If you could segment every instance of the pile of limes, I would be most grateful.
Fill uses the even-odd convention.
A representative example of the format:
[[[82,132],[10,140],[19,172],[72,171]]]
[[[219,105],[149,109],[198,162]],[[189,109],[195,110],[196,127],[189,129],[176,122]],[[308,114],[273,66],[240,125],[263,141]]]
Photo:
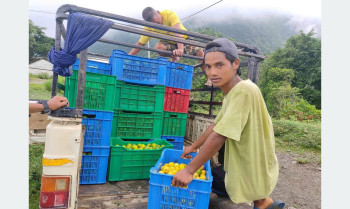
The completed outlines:
[[[186,168],[187,165],[182,163],[180,164],[172,162],[170,162],[163,165],[158,173],[172,175],[174,175],[179,171],[185,168]],[[204,168],[204,166],[203,166],[195,172],[193,176],[193,178],[202,180],[206,180],[206,172]]]
[[[123,147],[129,150],[150,150],[159,149],[163,147],[164,146],[166,145],[159,145],[154,143],[142,144],[138,143],[140,144],[133,144],[129,143],[126,145],[122,145],[122,147]],[[115,146],[119,146],[121,145],[116,144]]]

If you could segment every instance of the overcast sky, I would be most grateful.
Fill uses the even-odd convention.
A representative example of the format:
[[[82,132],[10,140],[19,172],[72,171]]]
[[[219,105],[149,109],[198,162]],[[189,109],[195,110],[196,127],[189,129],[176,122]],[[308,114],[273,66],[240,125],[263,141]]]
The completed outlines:
[[[150,6],[158,10],[170,9],[176,12],[180,19],[187,17],[219,1],[220,0],[136,0],[127,0],[123,1],[117,0],[99,0],[95,1],[79,0],[29,0],[29,17],[34,23],[36,25],[47,28],[46,34],[54,38],[55,14],[58,7],[64,4],[73,4],[79,6],[112,13],[138,19],[142,19],[142,11],[145,7]],[[195,16],[206,15],[218,18],[224,15],[223,11],[228,8],[234,8],[238,13],[247,14],[251,16],[258,14],[263,11],[266,11],[276,13],[290,14],[302,17],[321,18],[321,0],[247,0],[243,1],[224,0]],[[34,11],[43,11],[49,13],[36,12]]]

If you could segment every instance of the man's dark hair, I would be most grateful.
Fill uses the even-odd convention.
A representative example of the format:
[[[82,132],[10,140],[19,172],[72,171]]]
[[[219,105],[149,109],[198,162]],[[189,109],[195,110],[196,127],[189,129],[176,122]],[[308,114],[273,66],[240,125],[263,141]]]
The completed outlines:
[[[233,63],[236,59],[235,57],[230,54],[229,54],[225,52],[221,52],[225,54],[225,58],[230,61],[231,65],[233,65]],[[220,47],[220,44],[216,43],[211,43],[209,47],[210,48],[205,49],[208,50],[211,48],[216,47]],[[237,73],[240,77],[241,75],[240,65],[237,69]]]
[[[151,7],[147,7],[143,10],[142,15],[142,16],[145,21],[152,22],[155,15],[156,15],[157,11]]]

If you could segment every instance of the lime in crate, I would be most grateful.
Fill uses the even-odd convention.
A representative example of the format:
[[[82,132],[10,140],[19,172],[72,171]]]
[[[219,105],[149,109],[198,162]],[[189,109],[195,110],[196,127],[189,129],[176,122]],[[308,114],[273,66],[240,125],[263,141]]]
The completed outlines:
[[[108,181],[119,181],[126,180],[145,179],[149,179],[149,169],[156,164],[160,156],[162,151],[167,148],[173,149],[173,145],[166,141],[167,140],[158,139],[143,141],[128,141],[124,139],[120,138],[116,138],[112,137],[110,142],[111,150],[109,163],[108,176]]]
[[[204,165],[203,172],[200,170],[204,175],[203,179],[195,177],[192,181],[186,188],[176,187],[172,186],[171,183],[173,177],[173,173],[165,172],[169,168],[164,168],[165,166],[169,167],[169,162],[176,163],[180,166],[184,164],[188,165],[190,161],[189,159],[183,159],[180,157],[183,152],[184,151],[171,149],[164,149],[159,160],[150,170],[148,205],[147,209],[175,208],[179,208],[204,209],[208,208],[212,182],[213,178],[211,172],[210,161],[207,161]],[[191,153],[194,158],[197,153]]]

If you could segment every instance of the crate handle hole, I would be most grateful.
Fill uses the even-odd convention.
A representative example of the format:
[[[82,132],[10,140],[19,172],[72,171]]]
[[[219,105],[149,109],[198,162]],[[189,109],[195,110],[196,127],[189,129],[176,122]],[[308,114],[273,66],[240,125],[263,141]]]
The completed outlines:
[[[170,138],[168,138],[167,141],[174,142],[175,140],[176,139]]]
[[[83,113],[83,118],[96,118],[96,115],[84,114]]]
[[[177,69],[184,69],[184,67],[177,66]]]
[[[170,117],[177,118],[179,116],[177,115],[170,115]]]
[[[174,90],[174,93],[179,94],[180,94],[180,91],[176,90]]]
[[[82,155],[92,155],[92,152],[83,152]]]

